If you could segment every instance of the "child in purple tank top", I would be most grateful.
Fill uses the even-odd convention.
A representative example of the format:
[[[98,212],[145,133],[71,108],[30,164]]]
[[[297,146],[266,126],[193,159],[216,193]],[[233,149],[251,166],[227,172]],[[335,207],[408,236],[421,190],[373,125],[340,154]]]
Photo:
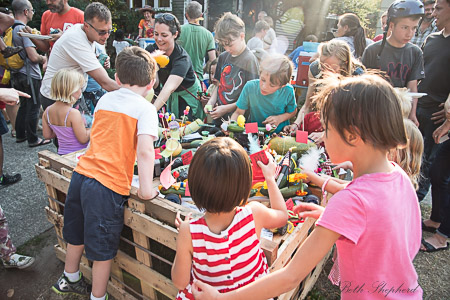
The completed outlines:
[[[51,84],[51,96],[55,103],[47,108],[44,113],[42,118],[43,134],[45,138],[57,138],[59,146],[58,150],[58,154],[62,155],[86,148],[90,139],[90,128],[86,128],[84,120],[81,114],[78,110],[72,108],[72,106],[80,97],[82,92],[81,90],[85,83],[83,75],[75,70],[66,69],[62,69],[54,75]]]

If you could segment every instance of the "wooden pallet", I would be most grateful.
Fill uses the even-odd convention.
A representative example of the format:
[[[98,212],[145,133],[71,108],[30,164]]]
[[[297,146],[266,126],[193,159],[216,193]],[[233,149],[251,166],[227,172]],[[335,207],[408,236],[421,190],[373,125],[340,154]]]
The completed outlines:
[[[139,199],[136,188],[132,187],[128,204],[124,213],[124,229],[122,233],[118,254],[113,261],[110,280],[107,287],[108,293],[116,299],[174,299],[178,291],[173,284],[170,278],[170,271],[175,254],[177,233],[174,222],[176,214],[179,210],[182,216],[186,216],[191,211],[194,218],[200,214],[188,208],[171,202],[160,197],[146,202]],[[48,196],[49,204],[45,209],[48,220],[53,224],[58,238],[58,243],[55,247],[55,251],[58,258],[64,262],[66,251],[66,244],[62,237],[64,205],[73,170],[76,165],[75,155],[60,156],[52,152],[46,150],[39,152],[39,163],[34,165],[39,179],[45,183]],[[301,243],[307,238],[314,226],[314,220],[309,218],[303,223],[296,227],[291,234],[275,235],[272,241],[262,239],[261,245],[265,253],[272,272],[285,266],[290,260]],[[296,289],[280,296],[279,299],[304,299],[313,286],[328,256],[327,256]],[[92,263],[83,256],[80,269],[90,281]],[[159,185],[159,180],[155,178],[154,186]]]

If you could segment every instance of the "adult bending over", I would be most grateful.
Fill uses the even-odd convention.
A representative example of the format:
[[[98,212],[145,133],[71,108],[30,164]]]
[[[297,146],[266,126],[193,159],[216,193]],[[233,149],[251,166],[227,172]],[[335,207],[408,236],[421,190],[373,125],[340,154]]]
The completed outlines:
[[[182,114],[187,105],[191,107],[188,118],[198,118],[203,119],[204,115],[202,108],[201,103],[197,98],[197,92],[201,90],[200,83],[194,72],[191,60],[187,52],[175,42],[181,34],[181,27],[179,21],[173,14],[167,13],[156,15],[155,22],[155,29],[154,34],[156,43],[148,46],[146,50],[150,52],[157,50],[163,51],[169,58],[169,63],[163,68],[159,68],[157,75],[157,79],[154,88],[162,87],[154,103],[158,111],[163,105],[167,103],[169,111],[173,113],[178,117]]]

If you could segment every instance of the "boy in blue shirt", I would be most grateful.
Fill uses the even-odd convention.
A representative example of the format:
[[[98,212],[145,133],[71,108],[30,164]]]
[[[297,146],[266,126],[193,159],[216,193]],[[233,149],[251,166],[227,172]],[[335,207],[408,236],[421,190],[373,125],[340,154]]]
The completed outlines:
[[[246,110],[250,110],[249,122],[257,122],[259,127],[268,124],[276,128],[275,133],[282,131],[283,127],[289,124],[289,119],[295,116],[297,108],[294,91],[294,88],[289,84],[293,68],[292,63],[285,55],[272,55],[264,58],[261,63],[260,68],[260,78],[247,82],[236,104],[237,108],[233,114],[231,119],[236,120],[239,115],[244,115]]]

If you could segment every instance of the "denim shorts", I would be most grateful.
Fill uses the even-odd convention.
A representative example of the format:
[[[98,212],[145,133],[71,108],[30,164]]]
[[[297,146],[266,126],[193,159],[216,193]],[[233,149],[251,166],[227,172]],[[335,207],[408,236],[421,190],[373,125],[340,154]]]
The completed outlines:
[[[64,217],[63,238],[69,243],[73,245],[84,245],[87,258],[94,261],[104,261],[112,259],[116,256],[119,245],[121,230],[122,232],[124,217],[124,205],[129,197],[118,194],[107,188],[95,179],[73,172],[65,204]]]

